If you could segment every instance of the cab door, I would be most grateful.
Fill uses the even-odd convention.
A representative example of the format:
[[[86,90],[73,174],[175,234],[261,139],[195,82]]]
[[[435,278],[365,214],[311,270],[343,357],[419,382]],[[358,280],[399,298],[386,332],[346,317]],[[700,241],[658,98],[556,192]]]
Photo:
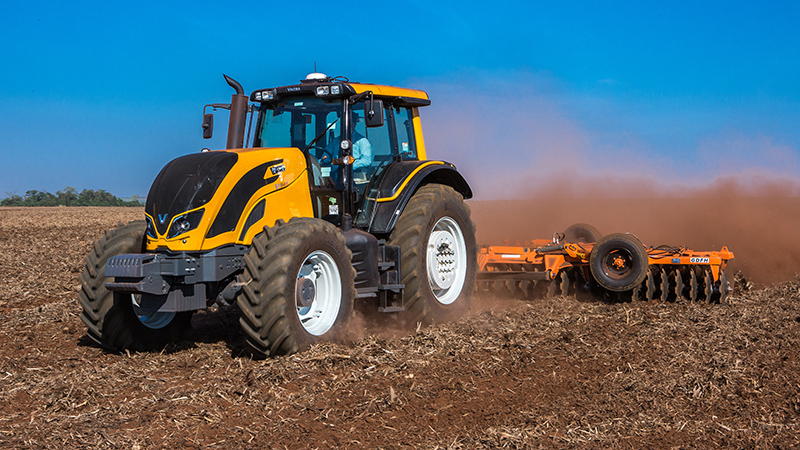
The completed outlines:
[[[308,150],[312,203],[315,217],[328,221],[338,226],[341,222],[341,217],[344,213],[344,186],[343,182],[345,175],[343,166],[335,165],[334,161],[340,157],[340,146],[344,128],[341,109],[337,111],[323,111],[313,114],[312,127],[316,136],[323,136]]]
[[[384,174],[389,166],[397,162],[411,160],[417,160],[417,152],[412,108],[403,106],[395,106],[387,101],[383,113],[385,115],[384,126],[372,128],[363,127],[364,131],[372,144],[372,160],[370,166],[359,172],[354,169],[354,180],[359,193],[358,210],[355,216],[355,225],[366,228],[372,220],[371,215],[374,210],[379,190],[384,180]]]

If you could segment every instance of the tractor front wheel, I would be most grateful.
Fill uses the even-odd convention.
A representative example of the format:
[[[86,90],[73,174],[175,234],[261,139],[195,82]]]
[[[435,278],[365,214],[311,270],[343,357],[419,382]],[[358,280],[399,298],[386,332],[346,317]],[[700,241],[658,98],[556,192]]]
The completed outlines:
[[[132,350],[142,351],[155,350],[180,337],[189,328],[192,312],[147,312],[139,308],[138,295],[124,294],[110,291],[105,288],[105,283],[113,280],[104,274],[106,262],[113,256],[131,253],[141,253],[144,249],[143,244],[146,226],[144,221],[135,221],[106,232],[104,236],[96,242],[93,249],[85,259],[84,269],[80,275],[82,289],[77,298],[83,309],[81,319],[87,325],[89,337],[106,349],[113,351]]]
[[[240,279],[243,285],[238,301],[242,313],[240,324],[257,356],[284,355],[300,351],[315,343],[341,338],[353,313],[354,283],[355,272],[351,263],[352,255],[341,232],[330,223],[314,218],[293,218],[287,223],[280,221],[273,227],[266,227],[264,231],[255,237],[249,252],[245,257],[245,269]]]

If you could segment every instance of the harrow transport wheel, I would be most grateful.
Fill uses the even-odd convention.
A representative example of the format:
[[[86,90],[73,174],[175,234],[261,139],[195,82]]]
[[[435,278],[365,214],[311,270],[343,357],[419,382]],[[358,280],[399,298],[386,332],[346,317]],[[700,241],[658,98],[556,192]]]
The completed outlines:
[[[612,234],[603,237],[597,241],[590,254],[589,261],[590,269],[593,277],[601,286],[613,292],[621,292],[631,290],[643,281],[648,271],[648,258],[645,248],[638,239],[628,234]]]
[[[245,332],[247,341],[259,356],[292,354],[307,348],[314,343],[333,340],[340,338],[353,314],[354,283],[355,271],[351,264],[352,255],[345,243],[345,238],[334,225],[318,219],[308,218],[293,218],[287,223],[280,221],[273,227],[267,227],[254,238],[251,248],[245,258],[245,269],[240,279],[244,285],[237,302],[242,312],[240,324]]]
[[[568,243],[590,243],[597,242],[600,238],[602,236],[599,230],[595,227],[591,225],[583,223],[577,223],[567,228],[564,232],[564,241]]]
[[[401,251],[401,271],[404,287],[405,321],[410,327],[417,323],[430,324],[455,320],[469,308],[474,289],[477,266],[477,250],[474,225],[471,220],[469,207],[465,204],[462,196],[449,186],[437,184],[430,184],[422,187],[414,194],[398,219],[389,239],[389,244],[399,246]]]
[[[83,308],[81,319],[88,327],[88,336],[103,347],[111,351],[134,350],[155,350],[180,337],[189,328],[192,312],[169,313],[161,312],[148,313],[138,308],[138,295],[108,291],[103,284],[114,280],[104,275],[106,262],[113,256],[131,253],[141,253],[144,249],[144,238],[146,226],[145,221],[135,221],[106,232],[102,238],[95,242],[93,250],[85,257],[85,265],[80,277],[82,287],[77,299]]]

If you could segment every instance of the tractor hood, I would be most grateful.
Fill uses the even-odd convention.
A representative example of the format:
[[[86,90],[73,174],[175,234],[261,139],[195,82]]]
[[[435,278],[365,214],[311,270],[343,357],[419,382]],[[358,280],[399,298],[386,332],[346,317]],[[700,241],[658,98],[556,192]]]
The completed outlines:
[[[145,209],[146,213],[155,219],[154,223],[155,229],[159,235],[165,235],[173,219],[178,215],[198,208],[206,204],[212,199],[220,184],[238,160],[238,154],[227,152],[208,152],[182,156],[168,163],[157,176],[148,194]]]
[[[272,223],[263,223],[272,226],[277,218],[268,209],[269,197],[298,182],[305,194],[280,199],[286,203],[279,209],[306,212],[311,209],[305,159],[297,148],[262,149],[264,148],[206,152],[182,156],[168,163],[159,173],[149,191],[145,207],[147,222],[147,250],[166,248],[173,251],[201,251],[229,244],[248,244],[255,232],[247,234],[254,225],[272,218]]]

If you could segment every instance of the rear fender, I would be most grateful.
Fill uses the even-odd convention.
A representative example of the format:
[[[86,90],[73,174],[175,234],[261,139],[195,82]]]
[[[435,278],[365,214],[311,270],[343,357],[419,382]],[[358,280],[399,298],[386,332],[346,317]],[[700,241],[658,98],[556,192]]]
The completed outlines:
[[[472,190],[464,178],[453,164],[442,161],[403,161],[391,165],[381,179],[375,206],[368,228],[369,232],[378,235],[387,235],[392,232],[397,220],[414,193],[422,186],[428,184],[440,184],[450,186],[458,192],[466,199],[472,198]]]

